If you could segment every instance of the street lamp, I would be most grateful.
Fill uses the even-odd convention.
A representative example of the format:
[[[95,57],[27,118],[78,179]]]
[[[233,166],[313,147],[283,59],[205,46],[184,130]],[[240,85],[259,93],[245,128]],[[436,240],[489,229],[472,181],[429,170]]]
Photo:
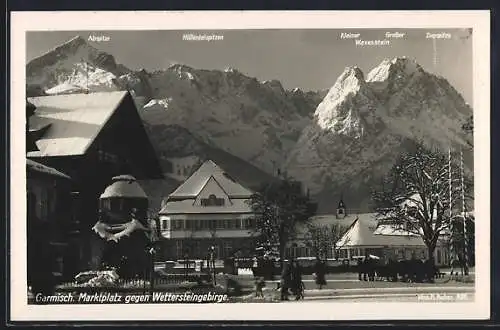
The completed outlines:
[[[215,260],[215,246],[211,246],[209,249],[209,260],[210,260],[212,264],[213,274],[213,281],[214,287],[216,284],[216,277]]]

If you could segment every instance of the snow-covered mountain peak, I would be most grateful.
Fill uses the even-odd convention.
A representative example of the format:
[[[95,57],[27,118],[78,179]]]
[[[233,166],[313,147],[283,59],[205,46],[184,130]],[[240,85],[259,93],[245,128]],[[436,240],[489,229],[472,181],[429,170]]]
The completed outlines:
[[[363,127],[360,117],[360,112],[368,111],[374,107],[369,96],[371,93],[364,80],[364,75],[360,68],[355,65],[350,67],[346,67],[326,96],[318,106],[315,112],[316,123],[322,130],[329,131],[344,135],[360,137],[363,131]]]
[[[284,91],[284,89],[280,81],[276,80],[272,79],[274,80],[268,80],[261,83],[266,86],[279,93],[283,93]]]
[[[337,82],[342,81],[348,79],[355,79],[359,80],[364,81],[364,74],[360,68],[356,66],[347,66],[337,80]]]
[[[341,90],[345,90],[349,91],[350,90],[359,89],[359,87],[365,83],[364,79],[364,75],[360,68],[356,66],[352,66],[350,67],[346,67],[342,74],[338,78],[330,91],[330,92],[335,91],[336,94]]]
[[[177,63],[170,65],[168,68],[168,70],[177,71],[177,72],[184,71],[189,71],[193,70],[193,68],[187,65],[179,63]]]
[[[316,109],[315,115],[319,118],[325,116],[330,117],[331,114],[327,114],[326,112],[331,112],[331,110],[343,102],[346,97],[351,94],[356,94],[365,84],[363,72],[357,67],[353,66],[354,67],[346,67],[326,96]]]
[[[27,74],[27,86],[42,86],[47,90],[58,93],[62,92],[66,93],[81,88],[91,87],[95,90],[104,90],[115,89],[114,82],[115,78],[126,74],[131,71],[122,65],[117,64],[113,56],[94,47],[88,43],[82,36],[77,36],[54,48],[43,55],[34,59],[28,63],[26,68]]]
[[[382,82],[393,79],[397,79],[406,78],[416,74],[424,72],[422,68],[415,60],[405,57],[397,57],[391,60],[387,59],[382,61],[379,65],[370,71],[367,77],[367,82]]]
[[[78,35],[70,39],[56,48],[63,49],[76,49],[79,47],[86,45],[88,45],[85,39],[82,37]]]
[[[180,79],[195,80],[195,76],[193,74],[194,69],[186,65],[182,64],[174,64],[168,68],[168,71],[175,72]]]
[[[239,72],[239,71],[232,67],[229,66],[225,68],[224,71],[224,72],[229,73],[235,73]]]

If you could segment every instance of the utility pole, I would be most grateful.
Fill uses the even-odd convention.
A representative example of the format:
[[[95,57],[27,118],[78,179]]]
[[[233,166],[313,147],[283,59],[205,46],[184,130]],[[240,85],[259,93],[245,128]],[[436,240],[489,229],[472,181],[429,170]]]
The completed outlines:
[[[467,233],[467,218],[466,211],[465,196],[464,175],[464,171],[463,152],[461,148],[460,152],[461,162],[461,184],[462,206],[463,227],[464,253],[464,275],[468,276],[468,254]]]
[[[451,269],[450,274],[453,274],[454,268],[454,261],[456,253],[455,254],[454,239],[455,229],[453,216],[452,205],[452,178],[451,155],[451,148],[449,148],[448,161],[448,169],[449,173],[448,177],[449,191],[449,210],[450,232],[450,253]]]

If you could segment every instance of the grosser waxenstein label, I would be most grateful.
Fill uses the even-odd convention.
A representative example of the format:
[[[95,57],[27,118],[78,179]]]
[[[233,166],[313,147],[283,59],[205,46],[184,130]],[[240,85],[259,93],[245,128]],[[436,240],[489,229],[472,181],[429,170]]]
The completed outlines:
[[[223,303],[229,301],[228,294],[223,294],[210,292],[204,293],[197,293],[187,292],[181,293],[159,292],[155,292],[151,294],[132,294],[110,293],[71,293],[51,295],[46,295],[38,294],[29,300],[29,304],[128,304],[161,303]]]

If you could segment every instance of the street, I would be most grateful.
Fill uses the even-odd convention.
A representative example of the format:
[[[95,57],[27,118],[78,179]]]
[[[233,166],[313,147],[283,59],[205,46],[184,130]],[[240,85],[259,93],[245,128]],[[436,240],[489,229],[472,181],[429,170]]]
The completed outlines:
[[[307,275],[302,278],[305,285],[305,292],[303,302],[314,301],[324,301],[371,302],[448,302],[473,301],[475,296],[475,290],[474,283],[465,283],[452,280],[449,275],[442,278],[435,279],[435,283],[418,283],[378,281],[359,281],[357,274],[351,273],[345,273],[341,274],[331,274],[327,275],[327,285],[319,289],[311,275]],[[264,299],[255,298],[253,294],[249,294],[242,301],[252,302],[275,301],[279,300],[279,291],[277,288],[279,281],[277,277],[275,281],[266,281],[266,285],[264,289]],[[252,286],[254,278],[238,276],[238,282],[248,288]],[[296,302],[291,296],[290,304]]]

